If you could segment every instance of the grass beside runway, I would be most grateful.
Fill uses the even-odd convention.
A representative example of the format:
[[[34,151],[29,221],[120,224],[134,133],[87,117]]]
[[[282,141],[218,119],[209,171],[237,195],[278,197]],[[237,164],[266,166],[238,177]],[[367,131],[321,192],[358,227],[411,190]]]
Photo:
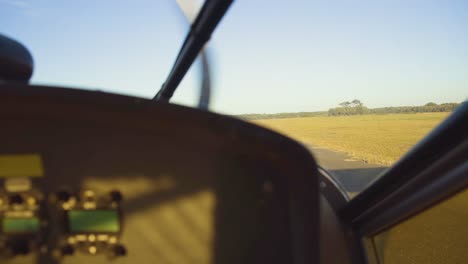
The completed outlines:
[[[307,145],[311,145],[325,148],[336,151],[345,152],[356,159],[372,163],[384,165],[389,165],[393,163],[427,134],[431,130],[451,113],[417,113],[415,114],[397,114],[330,117],[326,116],[320,117],[311,117],[276,119],[254,120],[254,123],[270,128],[297,140]]]

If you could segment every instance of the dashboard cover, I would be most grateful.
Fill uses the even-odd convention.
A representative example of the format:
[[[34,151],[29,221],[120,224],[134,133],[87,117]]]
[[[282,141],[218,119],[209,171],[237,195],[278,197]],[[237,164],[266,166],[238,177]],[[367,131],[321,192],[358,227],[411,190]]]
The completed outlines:
[[[32,189],[42,200],[40,217],[43,228],[39,231],[38,247],[27,254],[0,259],[1,263],[108,263],[108,254],[97,247],[93,254],[77,251],[57,257],[58,238],[68,235],[54,203],[66,193],[75,194],[92,191],[97,196],[117,191],[123,197],[118,209],[119,221],[115,220],[117,213],[110,213],[114,222],[108,229],[118,234],[119,240],[126,248],[126,256],[115,258],[116,263],[316,263],[318,259],[318,223],[319,205],[317,166],[311,154],[297,142],[271,131],[231,117],[181,106],[137,98],[99,92],[16,84],[2,84],[0,88],[0,156],[33,155],[40,158],[43,176],[31,178]],[[86,219],[72,220],[79,223],[86,223],[88,229],[97,229]],[[98,215],[77,211],[68,215]],[[0,177],[0,183],[5,185],[9,177]],[[83,208],[87,208],[85,204],[87,198],[83,198]],[[11,195],[5,189],[5,198]],[[91,245],[83,242],[84,247]]]

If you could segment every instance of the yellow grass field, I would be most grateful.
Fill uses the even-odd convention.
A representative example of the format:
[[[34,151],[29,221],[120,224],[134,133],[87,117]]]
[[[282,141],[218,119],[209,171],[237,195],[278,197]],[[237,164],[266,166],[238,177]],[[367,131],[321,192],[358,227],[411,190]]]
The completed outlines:
[[[276,119],[254,120],[251,122],[270,128],[297,140],[306,145],[317,147],[321,147],[333,150],[347,153],[356,159],[363,160],[369,163],[374,163],[384,165],[389,165],[393,163],[434,128],[438,124],[451,113],[418,113],[416,114],[395,114],[330,117],[326,116],[320,117],[311,117]]]

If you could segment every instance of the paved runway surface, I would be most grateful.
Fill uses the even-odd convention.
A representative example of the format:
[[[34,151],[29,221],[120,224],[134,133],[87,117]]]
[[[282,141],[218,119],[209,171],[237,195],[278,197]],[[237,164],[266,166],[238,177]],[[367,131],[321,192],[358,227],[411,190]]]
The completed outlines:
[[[337,178],[349,193],[358,193],[367,187],[373,180],[377,178],[380,173],[384,171],[387,167],[375,164],[369,164],[362,161],[354,160],[346,154],[332,151],[331,150],[309,146],[309,148],[318,162],[320,166],[331,172],[331,174]]]

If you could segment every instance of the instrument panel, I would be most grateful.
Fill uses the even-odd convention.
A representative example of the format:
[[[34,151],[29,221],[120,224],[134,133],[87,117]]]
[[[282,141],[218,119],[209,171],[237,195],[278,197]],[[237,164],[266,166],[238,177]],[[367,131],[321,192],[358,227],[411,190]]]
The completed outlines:
[[[39,250],[44,241],[40,235],[46,229],[44,219],[46,218],[43,206],[43,194],[38,191],[31,188],[31,184],[28,179],[6,179],[0,191],[0,220],[1,224],[0,231],[0,256],[4,257],[20,255],[25,255],[32,251]]]
[[[65,190],[49,193],[43,192],[41,186],[43,181],[41,156],[37,154],[0,155],[0,219],[0,259],[9,260],[34,254],[53,262],[60,262],[63,258],[79,254],[97,255],[101,254],[106,255],[108,259],[126,256],[126,247],[120,243],[123,221],[123,213],[120,206],[124,196],[117,190],[113,190],[106,193],[98,193],[89,189],[74,192],[69,190]]]

